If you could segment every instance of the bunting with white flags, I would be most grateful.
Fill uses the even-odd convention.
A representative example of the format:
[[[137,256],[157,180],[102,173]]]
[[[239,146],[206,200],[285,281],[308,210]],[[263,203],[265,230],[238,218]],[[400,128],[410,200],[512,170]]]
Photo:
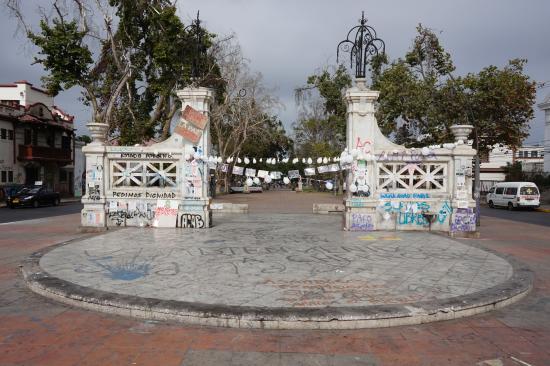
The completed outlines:
[[[232,170],[232,174],[237,175],[243,175],[244,171],[244,168],[239,166],[234,165]]]
[[[315,169],[314,167],[308,167],[310,168],[305,168],[304,171],[304,175],[308,176],[312,176],[316,174]]]

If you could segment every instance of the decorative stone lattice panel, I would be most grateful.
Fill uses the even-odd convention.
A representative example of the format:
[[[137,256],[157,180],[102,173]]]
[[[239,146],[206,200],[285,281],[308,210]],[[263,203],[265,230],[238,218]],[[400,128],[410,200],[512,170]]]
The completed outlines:
[[[111,188],[118,188],[122,187],[126,188],[139,187],[176,187],[176,183],[178,175],[177,162],[165,161],[110,161],[111,173]]]
[[[377,163],[378,171],[378,190],[387,189],[394,191],[427,191],[447,192],[447,181],[448,167],[447,163],[416,163],[394,162],[382,162]]]

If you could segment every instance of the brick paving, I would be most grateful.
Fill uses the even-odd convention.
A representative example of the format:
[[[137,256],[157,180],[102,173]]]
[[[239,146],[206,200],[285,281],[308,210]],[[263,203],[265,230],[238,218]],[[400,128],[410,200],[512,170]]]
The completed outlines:
[[[18,271],[19,263],[32,252],[59,242],[85,236],[76,230],[80,219],[77,214],[0,226],[0,365],[253,365],[528,365],[550,365],[550,359],[550,228],[494,218],[483,218],[479,245],[513,257],[529,265],[536,275],[533,291],[522,301],[500,310],[464,319],[403,327],[346,331],[306,331],[210,328],[142,321],[76,309],[42,298],[26,288]],[[294,200],[299,194],[287,192],[296,196],[272,194],[261,196],[262,204],[277,207],[279,212],[298,207],[305,211],[308,196],[312,202],[318,202],[316,194],[307,193]],[[228,196],[218,200],[227,202],[243,198]],[[256,205],[251,203],[251,213]]]

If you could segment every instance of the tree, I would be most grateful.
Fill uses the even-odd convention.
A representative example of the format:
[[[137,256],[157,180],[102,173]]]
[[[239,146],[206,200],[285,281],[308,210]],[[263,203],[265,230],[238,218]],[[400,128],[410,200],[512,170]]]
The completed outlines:
[[[405,55],[404,59],[398,59],[378,75],[373,82],[373,87],[380,91],[379,106],[377,113],[377,118],[384,133],[388,135],[393,133],[397,143],[413,146],[448,141],[451,135],[449,119],[453,120],[457,112],[457,107],[452,105],[455,81],[452,74],[455,69],[450,56],[443,48],[433,30],[419,25],[417,29],[418,34],[415,38],[410,51]],[[421,135],[423,140],[419,141]]]
[[[397,59],[375,77],[373,81],[374,89],[380,90],[379,107],[376,115],[383,132],[387,135],[393,134],[396,142],[410,146],[422,146],[450,141],[453,137],[449,127],[453,124],[470,124],[475,127],[470,138],[476,141],[475,146],[481,153],[486,152],[496,143],[501,143],[513,148],[519,147],[528,133],[528,122],[533,116],[533,104],[535,100],[535,84],[524,72],[525,60],[513,59],[504,67],[488,66],[478,73],[470,73],[463,77],[452,75],[455,70],[450,54],[445,51],[434,31],[419,25],[411,49],[403,59]]]
[[[343,95],[346,89],[351,86],[351,79],[344,66],[340,65],[333,73],[326,70],[308,77],[306,85],[296,90],[297,100],[303,110],[299,119],[294,125],[294,137],[297,151],[304,156],[322,156],[322,157],[339,155],[345,147],[346,129],[346,115],[347,107]],[[318,98],[312,97],[311,91],[315,90],[318,94]],[[339,184],[340,190],[343,184]],[[342,175],[339,180],[342,181]]]
[[[495,144],[503,144],[512,149],[520,147],[523,141],[528,135],[529,127],[528,123],[534,116],[533,106],[536,98],[536,83],[524,74],[524,67],[527,61],[522,59],[513,59],[502,70],[492,65],[483,69],[477,74],[470,73],[461,80],[464,90],[464,96],[465,110],[467,114],[467,121],[475,127],[480,150],[485,151]]]
[[[39,48],[39,55],[34,61],[41,64],[49,74],[43,78],[46,89],[53,95],[75,86],[83,88],[83,102],[92,109],[92,121],[109,124],[110,134],[118,138],[122,144],[139,143],[155,135],[165,138],[169,135],[170,123],[181,103],[174,93],[176,86],[183,86],[191,83],[189,70],[198,51],[194,44],[194,31],[202,32],[203,44],[199,51],[211,45],[213,36],[202,28],[193,27],[186,29],[176,14],[175,1],[167,0],[136,1],[132,0],[50,0],[53,15],[42,12],[38,31],[34,31],[26,25],[19,0],[4,0],[11,12],[19,18],[32,43]],[[205,79],[194,81],[207,83],[212,74],[216,74],[216,66],[211,59],[206,59],[204,67],[207,71]]]
[[[249,63],[244,57],[237,41],[233,40],[220,44],[213,56],[219,68],[220,76],[223,81],[224,89],[213,105],[210,115],[210,127],[213,147],[217,153],[224,161],[229,157],[243,156],[245,147],[249,154],[254,150],[253,146],[276,141],[277,150],[281,153],[287,144],[284,140],[284,129],[281,130],[282,125],[273,115],[272,110],[279,105],[277,98],[264,86],[262,74],[250,72]],[[224,175],[224,184],[228,187],[230,175]],[[256,148],[257,153],[261,150]]]

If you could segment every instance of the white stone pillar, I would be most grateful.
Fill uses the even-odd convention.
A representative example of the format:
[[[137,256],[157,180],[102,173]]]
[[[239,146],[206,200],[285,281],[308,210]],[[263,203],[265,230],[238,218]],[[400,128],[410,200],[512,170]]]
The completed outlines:
[[[185,228],[204,228],[212,226],[210,204],[211,197],[208,192],[210,175],[207,159],[211,152],[210,121],[209,119],[210,107],[213,100],[213,90],[208,88],[198,87],[188,87],[176,92],[182,103],[182,116],[187,107],[191,107],[193,110],[202,114],[206,117],[206,123],[200,134],[200,138],[196,142],[186,139],[184,135],[184,154],[193,154],[195,148],[199,151],[204,158],[201,166],[203,170],[202,175],[202,185],[200,197],[192,197],[186,196],[185,177],[182,177],[183,181],[182,188],[182,202],[179,208],[177,226]],[[196,168],[188,166],[191,164],[197,164],[197,162],[189,162],[183,161],[183,172]],[[192,126],[187,125],[195,131],[199,131]],[[177,133],[177,127],[175,131]]]
[[[92,142],[81,149],[85,156],[86,178],[85,192],[83,192],[82,201],[84,207],[81,212],[81,227],[87,230],[105,230],[107,226],[106,223],[106,198],[105,194],[108,182],[105,173],[107,168],[105,164],[106,148],[105,144],[109,125],[101,123],[89,123],[87,126],[91,132]]]
[[[345,204],[344,230],[376,230],[376,207],[378,202],[374,197],[374,191],[376,187],[376,175],[375,162],[371,159],[366,159],[366,155],[374,155],[376,146],[391,148],[395,145],[388,140],[380,131],[375,116],[375,104],[380,92],[368,89],[365,79],[358,78],[354,86],[347,90],[344,96],[347,106],[346,141],[347,150],[350,154],[356,149],[363,158],[355,160],[350,170],[347,171],[349,175],[346,183],[348,191],[346,195]],[[370,196],[350,196],[349,187],[360,179],[360,185],[370,187]]]

